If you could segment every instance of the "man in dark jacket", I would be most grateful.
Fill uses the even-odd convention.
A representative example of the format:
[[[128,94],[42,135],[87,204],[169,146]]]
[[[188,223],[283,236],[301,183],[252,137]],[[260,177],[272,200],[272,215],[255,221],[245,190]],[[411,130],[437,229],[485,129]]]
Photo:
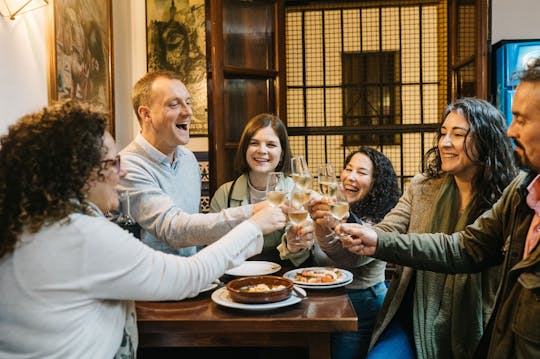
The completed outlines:
[[[374,256],[386,261],[426,270],[450,273],[477,272],[487,267],[502,264],[502,278],[497,295],[495,306],[475,356],[479,358],[540,358],[540,247],[538,243],[540,236],[540,152],[540,58],[532,62],[529,68],[523,72],[515,93],[512,108],[513,120],[507,132],[508,136],[514,140],[516,156],[525,170],[507,187],[499,201],[463,231],[449,235],[441,234],[416,234],[400,235],[396,233],[376,232],[372,229],[354,224],[344,224],[337,230],[350,234],[349,238],[341,241],[353,254]]]

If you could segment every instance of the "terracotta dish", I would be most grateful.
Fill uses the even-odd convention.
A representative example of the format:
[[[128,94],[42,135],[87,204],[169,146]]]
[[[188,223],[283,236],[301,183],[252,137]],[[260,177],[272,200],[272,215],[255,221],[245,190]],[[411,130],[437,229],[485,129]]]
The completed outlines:
[[[226,286],[232,299],[236,302],[243,303],[268,303],[277,302],[289,298],[291,294],[293,286],[293,282],[290,280],[282,277],[266,275],[268,276],[255,276],[238,278],[231,281]]]

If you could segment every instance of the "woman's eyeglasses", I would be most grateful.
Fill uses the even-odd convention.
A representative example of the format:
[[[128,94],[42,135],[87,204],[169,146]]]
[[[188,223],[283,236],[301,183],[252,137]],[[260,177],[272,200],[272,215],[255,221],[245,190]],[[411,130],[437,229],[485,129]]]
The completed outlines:
[[[120,155],[116,155],[114,159],[109,159],[101,161],[101,162],[103,165],[103,169],[106,169],[111,167],[114,166],[118,174],[120,172],[121,168],[121,160]]]

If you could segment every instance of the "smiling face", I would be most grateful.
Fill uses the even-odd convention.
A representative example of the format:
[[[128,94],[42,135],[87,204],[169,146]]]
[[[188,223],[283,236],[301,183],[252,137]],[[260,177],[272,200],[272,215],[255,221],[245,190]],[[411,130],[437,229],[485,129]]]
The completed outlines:
[[[352,203],[357,202],[363,199],[370,191],[374,181],[373,174],[373,164],[370,158],[363,153],[356,153],[347,164],[340,176],[341,181],[345,189],[348,203]]]
[[[107,151],[102,160],[102,166],[100,170],[95,170],[90,177],[87,183],[88,190],[87,193],[87,199],[98,207],[103,213],[113,209],[117,209],[119,204],[118,195],[116,188],[120,181],[120,179],[126,175],[125,171],[114,166],[112,162],[117,155],[114,139],[107,131],[103,136],[105,146]]]
[[[142,136],[161,152],[168,156],[172,156],[175,150],[178,145],[186,145],[189,141],[189,127],[193,113],[191,107],[191,97],[186,87],[180,80],[163,77],[159,77],[152,83],[152,96],[150,105],[146,106],[140,106],[138,110],[141,119],[142,131]]]
[[[275,170],[281,160],[283,153],[282,147],[278,136],[272,127],[268,126],[268,127],[263,128],[256,132],[249,142],[246,152],[246,160],[251,172],[254,172],[258,174],[266,174]]]
[[[514,140],[516,145],[515,152],[522,166],[527,167],[533,170],[537,173],[540,173],[540,82],[521,82],[517,88],[513,100],[512,107],[513,119],[507,131],[507,135]]]
[[[474,156],[474,147],[472,139],[469,133],[470,127],[468,122],[465,117],[455,112],[450,112],[447,116],[440,130],[441,135],[438,141],[438,148],[441,160],[441,169],[445,172],[449,173],[461,179],[470,181],[477,172],[477,167],[473,163],[470,157]],[[469,157],[465,151],[465,147],[468,149]]]

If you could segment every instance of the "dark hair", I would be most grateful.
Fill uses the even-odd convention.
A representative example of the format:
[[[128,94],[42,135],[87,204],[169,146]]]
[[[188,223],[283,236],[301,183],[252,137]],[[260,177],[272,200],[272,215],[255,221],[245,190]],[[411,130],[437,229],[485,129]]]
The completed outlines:
[[[506,135],[506,122],[503,114],[487,101],[474,98],[463,98],[455,101],[447,106],[442,117],[442,123],[452,111],[466,118],[470,128],[465,137],[464,146],[464,151],[466,155],[479,170],[472,180],[473,189],[476,194],[470,217],[475,218],[492,206],[502,193],[504,189],[517,174],[517,169],[513,157],[513,153],[510,141]],[[426,173],[429,178],[434,178],[442,176],[441,160],[438,148],[438,142],[442,135],[440,129],[434,141],[434,145],[426,154],[424,160],[426,168]],[[468,136],[471,136],[473,149],[477,156],[472,155],[466,144]]]
[[[85,185],[93,170],[101,168],[101,161],[106,151],[103,141],[107,123],[106,115],[93,111],[73,101],[68,101],[53,105],[38,112],[24,116],[8,129],[8,133],[0,138],[0,258],[13,250],[23,229],[33,233],[37,231],[44,225],[64,219],[71,213],[88,209],[84,199]]]
[[[372,148],[362,145],[359,149],[349,154],[346,158],[344,168],[348,165],[354,155],[361,153],[369,157],[373,165],[373,183],[371,188],[367,195],[362,199],[352,204],[351,205],[351,211],[360,218],[375,223],[380,222],[384,217],[397,203],[401,194],[398,184],[397,177],[393,167],[389,159],[382,153]]]
[[[153,93],[152,92],[152,86],[156,79],[161,78],[161,77],[173,80],[178,80],[182,82],[180,75],[172,71],[164,70],[149,72],[137,81],[133,87],[131,94],[132,104],[133,109],[140,123],[141,123],[141,119],[138,112],[138,108],[142,105],[149,105],[151,102]]]
[[[246,159],[246,152],[250,142],[254,135],[260,130],[267,127],[271,127],[276,133],[279,139],[282,150],[283,156],[275,170],[286,173],[290,172],[291,151],[286,127],[282,121],[277,116],[267,113],[263,113],[255,116],[250,119],[244,128],[236,154],[236,164],[237,170],[241,173],[248,173],[250,169]]]
[[[527,63],[524,70],[518,73],[517,74],[517,78],[518,77],[520,81],[527,82],[536,82],[540,81],[540,57],[529,60]]]

